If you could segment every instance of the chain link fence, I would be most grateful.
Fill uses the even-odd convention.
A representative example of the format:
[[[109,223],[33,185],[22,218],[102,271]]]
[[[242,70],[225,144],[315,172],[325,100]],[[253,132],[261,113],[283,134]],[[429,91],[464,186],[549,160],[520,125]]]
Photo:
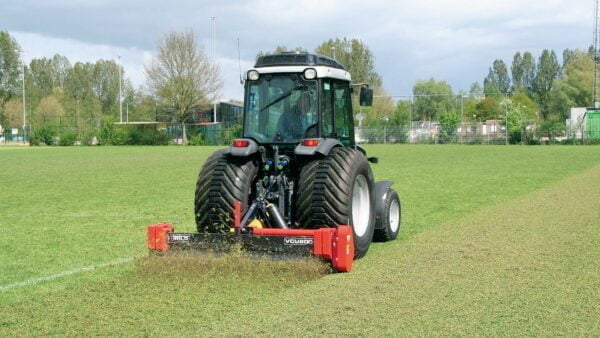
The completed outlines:
[[[397,143],[414,144],[484,144],[488,145],[509,144],[600,144],[600,130],[593,129],[581,130],[572,130],[557,128],[542,131],[534,126],[524,126],[517,130],[512,130],[507,133],[504,126],[497,121],[485,123],[463,124],[459,127],[448,130],[441,127],[436,122],[422,121],[413,121],[412,126],[393,126],[359,127],[355,128],[356,143],[367,144],[393,144]]]

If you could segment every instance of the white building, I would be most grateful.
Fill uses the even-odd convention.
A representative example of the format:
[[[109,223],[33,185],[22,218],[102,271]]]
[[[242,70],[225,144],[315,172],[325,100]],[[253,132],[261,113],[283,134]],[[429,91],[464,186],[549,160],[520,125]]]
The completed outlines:
[[[566,120],[567,137],[572,138],[581,138],[584,131],[585,133],[585,115],[588,109],[584,107],[572,107],[570,113],[570,118]]]

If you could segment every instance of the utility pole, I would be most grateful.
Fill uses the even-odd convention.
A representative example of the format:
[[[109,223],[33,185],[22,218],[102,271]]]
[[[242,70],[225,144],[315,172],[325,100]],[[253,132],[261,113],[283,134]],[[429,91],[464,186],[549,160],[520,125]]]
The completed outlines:
[[[409,97],[409,144],[412,143],[412,97]]]
[[[464,96],[465,95],[461,94],[461,123],[460,128],[461,132],[460,139],[460,144],[463,144],[464,125]]]
[[[79,140],[81,140],[81,136],[80,119],[80,112],[79,105],[80,101],[81,100],[77,99],[77,120],[78,136]]]
[[[213,120],[216,124],[217,120],[217,104],[216,99],[217,101],[216,84],[216,16],[212,16],[211,18],[213,26],[213,81]]]
[[[508,124],[508,100],[506,94],[505,95],[504,101],[505,111],[505,145],[508,145],[508,131],[509,133]]]
[[[26,72],[25,63],[23,60],[22,71],[23,69],[22,86],[22,97],[23,117],[23,126],[22,124],[23,132],[23,143],[25,142],[26,124],[26,110],[25,91],[25,80]]]
[[[598,68],[599,54],[598,47],[600,37],[599,36],[599,1],[597,0],[595,1],[594,18],[593,55],[594,69],[593,79],[592,102],[592,106],[595,108],[600,108],[597,95],[598,85]]]
[[[384,116],[384,118],[385,123],[384,126],[384,144],[387,144],[387,125],[389,120],[389,116],[388,115]]]
[[[118,60],[119,60],[118,64],[119,78],[119,103],[120,121],[122,124],[123,120],[122,101],[122,84],[121,57],[122,56],[118,55]]]

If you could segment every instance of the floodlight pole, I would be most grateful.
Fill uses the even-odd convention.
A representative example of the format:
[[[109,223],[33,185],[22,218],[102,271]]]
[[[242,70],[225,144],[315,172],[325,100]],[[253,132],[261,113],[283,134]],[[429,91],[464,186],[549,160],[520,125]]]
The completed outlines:
[[[25,91],[25,78],[26,74],[25,71],[26,71],[25,67],[25,63],[23,60],[22,71],[23,69],[22,86],[22,97],[23,117],[23,127],[22,125],[23,131],[23,143],[25,142],[26,118],[26,110]]]
[[[464,96],[465,95],[461,94],[461,123],[460,128],[461,132],[460,139],[460,144],[463,144],[464,125]]]
[[[217,120],[217,104],[216,99],[217,101],[216,84],[216,16],[212,16],[211,18],[213,26],[213,69],[212,67],[213,77],[213,120],[216,124]]]
[[[122,101],[122,84],[121,65],[121,57],[119,54],[118,58],[119,62],[118,61],[119,81],[119,103],[120,121],[122,124],[123,120]]]
[[[409,144],[413,143],[412,142],[412,97],[409,97]]]
[[[508,145],[508,106],[508,102],[506,94],[505,93],[505,98],[504,102],[505,108],[505,145]]]
[[[79,140],[81,140],[81,136],[80,119],[80,109],[79,107],[80,101],[81,100],[77,99],[77,120],[78,136]]]

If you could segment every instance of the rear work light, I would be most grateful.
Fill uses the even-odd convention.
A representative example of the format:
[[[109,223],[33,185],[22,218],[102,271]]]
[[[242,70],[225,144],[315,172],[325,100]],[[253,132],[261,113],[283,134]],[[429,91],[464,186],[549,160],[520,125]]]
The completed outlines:
[[[249,146],[250,142],[247,140],[239,139],[237,139],[233,141],[233,147],[240,148],[244,148]]]
[[[305,139],[304,141],[303,139],[302,145],[308,147],[315,147],[319,145],[319,140],[317,139]]]

